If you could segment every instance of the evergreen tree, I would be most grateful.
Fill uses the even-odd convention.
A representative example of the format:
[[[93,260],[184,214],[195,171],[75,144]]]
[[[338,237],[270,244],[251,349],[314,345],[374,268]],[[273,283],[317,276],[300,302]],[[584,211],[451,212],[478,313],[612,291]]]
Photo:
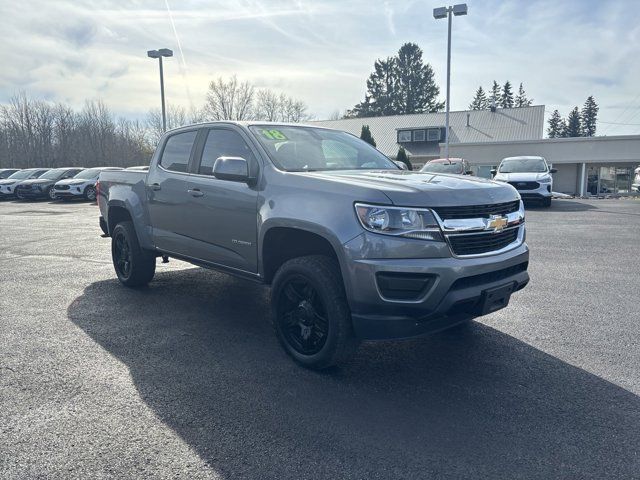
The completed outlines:
[[[564,121],[556,108],[552,114],[548,121],[548,126],[547,133],[549,138],[558,138],[564,136],[564,132],[565,126]]]
[[[577,105],[570,113],[567,120],[566,127],[566,137],[578,137],[582,136],[582,132],[581,123],[580,113]]]
[[[533,101],[533,99],[529,99],[526,95],[522,83],[520,83],[517,96],[516,95],[515,102],[515,107],[524,107],[532,105]]]
[[[374,64],[374,72],[372,72],[367,80],[367,92],[365,96],[365,100],[354,107],[346,116],[355,117],[365,117],[391,115],[395,113],[394,106],[394,102],[395,84],[397,80],[396,69],[396,58],[389,57],[385,60],[376,60]]]
[[[408,157],[404,148],[402,145],[399,149],[396,159],[396,161],[400,161],[404,163],[407,167],[408,170],[413,170],[412,165],[408,158]]]
[[[489,103],[484,90],[481,85],[479,86],[471,103],[469,106],[469,110],[483,110],[488,108]]]
[[[439,89],[434,80],[434,72],[430,64],[424,64],[422,57],[423,52],[416,43],[406,43],[400,49],[396,58],[396,82],[394,96],[394,100],[396,113],[407,114],[439,111],[444,107],[444,103],[437,101]]]
[[[368,125],[363,125],[361,131],[360,138],[374,147],[376,147],[376,143],[371,133],[370,128]]]
[[[351,110],[347,112],[346,117],[360,117],[431,112],[435,112],[444,108],[444,102],[438,102],[439,88],[435,82],[433,69],[430,65],[423,62],[422,56],[423,52],[416,44],[406,43],[400,49],[397,55],[383,60],[377,60],[374,64],[374,70],[367,81],[367,90],[364,101],[358,104]]]
[[[582,135],[587,137],[594,136],[596,132],[597,115],[599,108],[593,96],[589,96],[586,101],[582,109],[581,114]]]
[[[501,95],[502,95],[501,88],[498,83],[494,80],[492,85],[491,94],[489,98],[489,106],[494,106],[498,107],[500,103]]]
[[[514,100],[511,83],[508,81],[506,81],[502,89],[502,94],[499,102],[501,107],[506,109],[507,108],[512,108],[514,104]]]

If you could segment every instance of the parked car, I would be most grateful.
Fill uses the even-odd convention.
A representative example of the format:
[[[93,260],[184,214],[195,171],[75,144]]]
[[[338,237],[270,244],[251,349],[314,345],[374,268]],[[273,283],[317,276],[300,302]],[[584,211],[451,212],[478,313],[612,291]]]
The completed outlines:
[[[632,190],[634,190],[639,193],[640,193],[640,165],[639,167],[635,169],[634,173],[635,173],[634,179],[632,185]]]
[[[473,175],[469,164],[465,159],[459,158],[442,158],[428,161],[420,170],[421,173],[433,173],[437,174],[442,173],[447,173],[465,175]]]
[[[83,198],[90,201],[94,201],[96,197],[95,185],[101,172],[111,170],[122,170],[122,167],[98,167],[84,170],[80,172],[72,178],[63,179],[55,183],[54,187],[54,191],[56,198],[64,200],[70,200],[76,198]]]
[[[530,200],[539,201],[545,207],[551,207],[553,184],[552,174],[558,170],[549,167],[544,157],[536,156],[519,156],[504,158],[501,162],[497,170],[491,170],[494,180],[511,184],[518,192],[523,200]]]
[[[37,178],[49,170],[45,168],[31,168],[17,171],[4,180],[0,180],[0,199],[13,198],[15,197],[15,188],[17,184],[24,180]]]
[[[102,171],[97,187],[101,227],[111,239],[112,260],[117,278],[129,288],[147,284],[154,276],[157,257],[172,257],[270,285],[275,333],[285,351],[299,363],[310,368],[324,368],[347,359],[362,339],[406,338],[433,332],[506,307],[512,294],[526,286],[529,251],[525,241],[524,207],[516,190],[507,185],[475,177],[437,174],[429,183],[421,173],[401,170],[388,158],[367,143],[346,132],[311,126],[261,123],[214,122],[176,129],[163,135],[148,171]]]
[[[11,175],[15,173],[21,169],[7,168],[3,168],[5,169],[0,169],[0,179],[5,179],[9,177]]]
[[[48,171],[37,178],[23,181],[17,184],[15,188],[15,194],[18,199],[27,199],[48,198],[52,200],[56,200],[56,195],[53,187],[56,182],[63,179],[71,178],[84,169],[81,168],[56,168]]]

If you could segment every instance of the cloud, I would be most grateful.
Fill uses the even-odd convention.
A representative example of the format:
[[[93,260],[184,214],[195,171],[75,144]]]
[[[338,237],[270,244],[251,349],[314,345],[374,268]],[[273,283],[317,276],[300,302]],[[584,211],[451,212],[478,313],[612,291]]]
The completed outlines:
[[[81,106],[87,98],[100,97],[119,114],[140,118],[159,101],[157,64],[146,57],[146,50],[165,47],[174,49],[177,56],[165,62],[167,101],[186,106],[203,102],[210,79],[235,74],[258,85],[281,90],[305,101],[319,118],[351,107],[364,98],[365,82],[375,60],[395,54],[403,42],[412,41],[423,47],[425,60],[433,65],[443,98],[446,68],[446,22],[433,20],[432,9],[442,2],[401,1],[282,0],[278,2],[251,0],[169,1],[175,33],[164,2],[141,0],[132,4],[111,0],[32,0],[28,2],[0,1],[0,28],[3,44],[0,74],[0,102],[22,89],[36,96]],[[633,103],[640,74],[640,11],[632,0],[613,3],[577,0],[520,2],[491,0],[469,1],[469,15],[453,19],[452,108],[466,109],[477,86],[510,80],[516,86],[522,81],[529,95],[552,111],[556,107],[564,114],[593,93],[600,105],[600,119],[611,122],[620,112],[619,106]],[[640,126],[615,126],[606,133],[640,133]],[[631,106],[630,112],[640,110],[640,100]],[[176,34],[180,39],[184,60],[180,57]]]

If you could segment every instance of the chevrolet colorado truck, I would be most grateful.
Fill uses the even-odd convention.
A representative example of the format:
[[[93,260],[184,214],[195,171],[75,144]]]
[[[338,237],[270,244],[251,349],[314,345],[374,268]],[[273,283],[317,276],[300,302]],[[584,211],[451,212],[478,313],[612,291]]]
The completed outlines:
[[[117,277],[125,286],[140,287],[152,281],[158,257],[179,259],[270,285],[274,332],[285,351],[304,367],[320,369],[345,361],[355,350],[360,341],[408,338],[438,331],[507,306],[512,294],[526,286],[529,254],[525,239],[525,218],[523,204],[517,191],[506,183],[448,174],[417,173],[403,170],[383,154],[355,136],[337,130],[294,124],[216,122],[179,128],[165,133],[151,161],[149,171],[101,171],[97,187],[101,229],[111,240],[112,259]]]

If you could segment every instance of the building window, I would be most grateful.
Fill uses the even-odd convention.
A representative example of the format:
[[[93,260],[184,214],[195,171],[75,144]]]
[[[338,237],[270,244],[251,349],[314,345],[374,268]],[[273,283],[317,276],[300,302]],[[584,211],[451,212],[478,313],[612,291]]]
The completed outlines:
[[[398,143],[407,143],[412,141],[412,134],[411,130],[400,130],[402,131],[398,131]]]
[[[424,142],[426,138],[426,134],[425,130],[414,130],[413,133],[413,141],[416,142]]]
[[[440,141],[441,139],[441,131],[438,127],[438,129],[433,128],[435,129],[429,129],[427,132],[427,141]]]

